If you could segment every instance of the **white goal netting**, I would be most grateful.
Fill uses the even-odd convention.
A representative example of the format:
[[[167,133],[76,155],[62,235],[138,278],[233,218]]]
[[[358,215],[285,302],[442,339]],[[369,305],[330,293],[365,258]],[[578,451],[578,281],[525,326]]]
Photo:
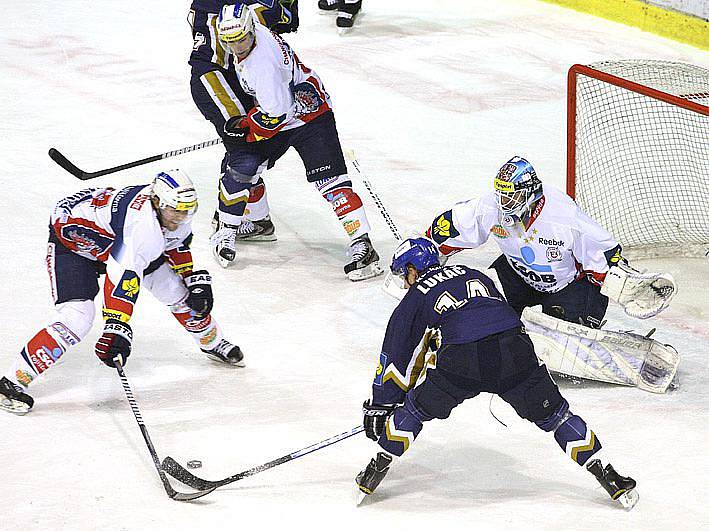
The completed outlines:
[[[669,247],[688,252],[704,249],[709,241],[709,70],[688,64],[663,61],[624,60],[600,62],[578,68],[575,76],[569,76],[569,173],[567,186],[583,210],[609,230],[626,248],[656,248]]]

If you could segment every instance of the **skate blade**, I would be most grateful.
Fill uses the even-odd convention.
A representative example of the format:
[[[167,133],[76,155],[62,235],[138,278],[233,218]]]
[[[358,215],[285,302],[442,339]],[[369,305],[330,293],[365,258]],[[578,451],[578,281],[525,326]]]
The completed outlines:
[[[639,495],[637,490],[633,489],[623,493],[616,499],[626,510],[630,510],[636,505],[639,500]]]
[[[228,260],[221,256],[216,249],[217,248],[213,248],[212,251],[213,256],[217,262],[221,267],[225,269],[229,267],[236,262],[236,256],[234,260]]]
[[[26,403],[7,398],[3,396],[2,400],[0,400],[0,409],[4,410],[19,416],[24,416],[29,412],[31,408]]]
[[[355,282],[368,279],[373,278],[380,275],[385,271],[380,267],[378,262],[374,262],[363,268],[354,270],[346,274],[351,281]]]
[[[265,235],[249,236],[241,238],[238,235],[236,238],[237,241],[241,243],[258,242],[268,242],[277,241],[277,236],[273,233],[269,235]]]
[[[221,365],[225,365],[233,367],[245,367],[245,363],[243,358],[240,360],[235,362],[227,359],[221,358],[218,356],[210,354],[205,354],[209,359],[220,364]]]
[[[368,494],[365,492],[355,483],[354,495],[356,506],[358,507],[368,498]]]

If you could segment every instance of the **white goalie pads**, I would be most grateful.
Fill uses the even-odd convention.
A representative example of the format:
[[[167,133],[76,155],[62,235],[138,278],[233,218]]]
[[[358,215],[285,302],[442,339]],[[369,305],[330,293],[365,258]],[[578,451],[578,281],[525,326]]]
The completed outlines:
[[[635,318],[645,319],[656,315],[668,307],[670,301],[676,292],[676,285],[671,275],[656,273],[644,273],[634,269],[625,263],[621,262],[610,268],[601,289],[601,293],[622,306],[627,314]]]
[[[538,358],[552,371],[577,377],[623,385],[636,386],[643,390],[655,393],[664,393],[674,379],[680,359],[675,349],[644,336],[628,332],[617,332],[591,328],[557,319],[527,307],[521,315],[528,333],[534,344]]]

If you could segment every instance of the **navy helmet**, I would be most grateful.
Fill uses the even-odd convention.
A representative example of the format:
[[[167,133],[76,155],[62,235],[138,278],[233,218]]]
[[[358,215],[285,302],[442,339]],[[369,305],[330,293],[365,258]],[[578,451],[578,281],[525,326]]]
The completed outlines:
[[[420,237],[404,240],[395,251],[392,258],[391,269],[392,273],[398,276],[405,276],[407,272],[407,265],[411,264],[417,271],[421,272],[434,265],[439,265],[438,251],[434,243],[428,239]]]

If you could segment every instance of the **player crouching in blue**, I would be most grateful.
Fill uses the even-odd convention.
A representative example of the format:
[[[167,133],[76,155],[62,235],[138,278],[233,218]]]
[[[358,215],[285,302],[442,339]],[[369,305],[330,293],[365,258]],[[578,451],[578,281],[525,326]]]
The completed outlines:
[[[533,422],[543,430],[552,433],[560,447],[577,463],[591,472],[612,498],[631,509],[638,500],[635,480],[619,475],[602,455],[600,441],[582,418],[573,413],[543,364],[539,364],[532,344],[517,314],[485,274],[462,265],[440,266],[436,246],[424,237],[404,241],[394,253],[390,270],[402,280],[406,294],[390,317],[372,390],[372,398],[363,404],[365,434],[383,449],[356,478],[361,500],[376,489],[388,471],[395,456],[401,456],[420,433],[425,421],[448,418],[453,409],[467,399],[484,392],[497,394],[514,408],[519,416]],[[429,344],[434,330],[441,331],[441,347],[429,355]]]
[[[48,250],[46,260],[56,310],[47,326],[38,331],[23,347],[4,376],[0,377],[0,408],[22,416],[33,407],[34,400],[24,391],[32,382],[58,361],[68,348],[77,344],[89,334],[96,313],[94,299],[99,292],[99,277],[105,275],[103,290],[104,330],[95,347],[96,356],[108,366],[124,365],[131,352],[132,332],[129,322],[140,291],[145,287],[169,309],[177,320],[191,335],[202,352],[212,359],[231,365],[240,365],[243,358],[240,348],[226,340],[211,313],[213,302],[210,275],[204,270],[194,271],[189,244],[192,238],[191,221],[197,207],[197,195],[192,181],[180,169],[156,174],[152,183],[122,188],[89,188],[62,199],[55,206],[50,219]]]

